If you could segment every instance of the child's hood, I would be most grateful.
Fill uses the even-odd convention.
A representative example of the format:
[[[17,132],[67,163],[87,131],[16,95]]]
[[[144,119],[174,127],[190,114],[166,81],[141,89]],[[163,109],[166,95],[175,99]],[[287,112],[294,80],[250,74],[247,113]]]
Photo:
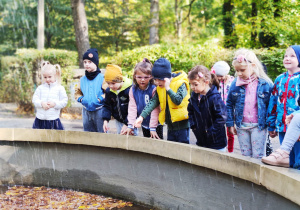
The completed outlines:
[[[172,80],[183,80],[188,83],[189,83],[187,76],[187,74],[183,71],[176,71],[172,73]]]
[[[123,77],[123,82],[124,82],[120,90],[118,91],[114,91],[110,89],[110,91],[116,94],[116,95],[129,87],[133,86],[132,85],[132,80],[126,77]]]

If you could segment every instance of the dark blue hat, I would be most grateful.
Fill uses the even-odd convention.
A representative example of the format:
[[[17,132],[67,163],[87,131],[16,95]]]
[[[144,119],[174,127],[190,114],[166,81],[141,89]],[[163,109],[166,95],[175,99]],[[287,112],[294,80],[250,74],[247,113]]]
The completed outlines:
[[[296,56],[297,56],[298,62],[298,64],[299,62],[298,67],[300,67],[300,45],[293,45],[291,46],[295,52]]]
[[[160,59],[156,60],[153,66],[152,71],[152,75],[154,79],[164,80],[164,78],[171,78],[171,65],[169,61],[165,58],[158,58]]]
[[[98,53],[97,49],[93,48],[92,48],[90,49],[89,49],[85,52],[83,56],[83,60],[87,59],[91,61],[98,67],[99,63],[99,60]]]

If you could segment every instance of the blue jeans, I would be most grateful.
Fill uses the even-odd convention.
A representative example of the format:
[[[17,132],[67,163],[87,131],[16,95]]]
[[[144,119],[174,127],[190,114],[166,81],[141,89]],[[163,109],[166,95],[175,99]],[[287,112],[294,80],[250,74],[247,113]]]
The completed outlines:
[[[279,147],[283,150],[290,152],[290,167],[300,170],[300,142],[297,141],[299,137],[300,133],[300,114],[295,114],[295,115],[292,120],[288,127],[287,132],[279,132],[279,138],[281,146]]]
[[[167,140],[177,142],[189,144],[189,133],[190,129],[188,128],[184,129],[178,130],[168,130],[167,136]]]
[[[95,111],[87,111],[84,107],[82,110],[83,125],[84,131],[95,132],[99,132],[103,133],[103,125],[102,112],[102,108],[99,109]]]

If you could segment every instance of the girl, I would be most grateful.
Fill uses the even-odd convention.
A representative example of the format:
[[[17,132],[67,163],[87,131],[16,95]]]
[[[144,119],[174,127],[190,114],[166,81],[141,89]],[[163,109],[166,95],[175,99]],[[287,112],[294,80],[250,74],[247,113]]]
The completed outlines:
[[[226,105],[226,100],[228,95],[229,89],[231,84],[234,79],[234,77],[229,75],[230,67],[225,61],[219,61],[215,63],[211,70],[217,77],[220,85],[220,87],[219,91],[223,101]],[[228,128],[227,127],[228,146],[227,148],[229,153],[233,152],[234,146],[234,135],[230,133]]]
[[[43,84],[38,87],[35,92],[33,96],[33,100],[32,101],[36,108],[36,116],[35,120],[33,124],[33,129],[49,129],[64,130],[64,129],[59,118],[60,110],[67,105],[68,99],[66,92],[63,86],[60,85],[61,71],[59,64],[52,65],[47,61],[43,62],[41,67],[42,81]]]
[[[267,126],[266,121],[267,111],[270,95],[273,85],[271,81],[264,71],[261,63],[252,51],[245,49],[240,49],[235,54],[232,64],[236,71],[237,78],[232,83],[228,95],[226,104],[228,116],[226,124],[232,134],[237,134],[242,155],[260,159],[264,154],[265,144],[267,132]],[[234,126],[235,123],[237,127],[237,132]]]
[[[152,65],[150,61],[145,57],[144,60],[136,65],[134,70],[133,77],[133,81],[134,85],[130,88],[129,95],[128,120],[128,128],[122,133],[120,133],[125,135],[133,133],[134,127],[134,123],[138,115],[139,116],[146,105],[150,100],[155,93],[157,87],[153,83],[152,74],[151,76]],[[158,124],[158,118],[160,107],[158,106],[152,111],[150,119],[150,115],[146,118],[144,120],[142,124],[143,137],[149,137],[159,139],[163,139],[163,126]]]
[[[295,111],[299,110],[300,94],[299,95],[300,85],[300,45],[294,45],[287,48],[283,61],[283,64],[287,71],[276,78],[273,90],[270,99],[270,103],[268,109],[268,117],[267,121],[269,128],[269,135],[273,138],[279,134],[280,145],[281,145],[287,130],[286,117]],[[300,161],[295,159],[295,157],[298,157],[300,152],[300,142],[297,142],[294,146],[290,154],[290,166],[294,168],[293,163],[296,163]]]
[[[225,129],[226,117],[226,108],[224,103],[218,91],[219,87],[219,83],[215,75],[210,73],[206,67],[197,65],[189,72],[188,77],[191,88],[193,92],[189,100],[188,111],[190,125],[194,133],[197,140],[196,144],[200,146],[223,151],[226,151],[226,146],[227,142]]]

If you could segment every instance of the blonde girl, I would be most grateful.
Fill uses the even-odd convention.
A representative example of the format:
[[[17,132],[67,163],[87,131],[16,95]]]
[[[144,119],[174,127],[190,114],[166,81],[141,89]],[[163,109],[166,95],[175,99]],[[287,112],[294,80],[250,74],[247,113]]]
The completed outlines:
[[[228,116],[226,124],[229,128],[229,132],[233,134],[237,134],[242,155],[260,159],[263,157],[267,132],[267,125],[266,121],[268,104],[273,85],[271,80],[264,71],[261,63],[256,56],[251,50],[243,49],[239,49],[235,54],[232,64],[235,69],[237,78],[232,83],[228,95],[226,104]]]
[[[226,108],[224,103],[218,90],[219,88],[219,83],[216,75],[211,73],[205,66],[198,65],[191,69],[188,75],[190,86],[193,92],[189,100],[188,111],[190,126],[194,133],[197,140],[196,144],[199,146],[214,149],[220,150],[225,152],[227,143],[225,127],[226,119]]]
[[[144,108],[150,100],[155,93],[157,87],[153,83],[153,79],[151,74],[152,68],[152,63],[146,58],[144,58],[143,61],[138,63],[135,67],[133,75],[133,83],[134,83],[129,92],[128,120],[128,127],[122,134],[133,134],[134,130],[134,123],[136,119],[141,113]],[[142,125],[143,137],[149,137],[159,139],[163,139],[163,126],[158,124],[158,117],[160,108],[161,107],[157,106],[148,117],[144,119]]]
[[[32,127],[35,129],[49,129],[64,130],[64,129],[59,118],[60,110],[67,105],[68,99],[66,92],[64,88],[60,83],[61,79],[61,69],[58,64],[52,65],[48,61],[44,61],[41,66],[42,81],[42,85],[38,86],[33,96],[32,101],[36,108],[36,117]]]

